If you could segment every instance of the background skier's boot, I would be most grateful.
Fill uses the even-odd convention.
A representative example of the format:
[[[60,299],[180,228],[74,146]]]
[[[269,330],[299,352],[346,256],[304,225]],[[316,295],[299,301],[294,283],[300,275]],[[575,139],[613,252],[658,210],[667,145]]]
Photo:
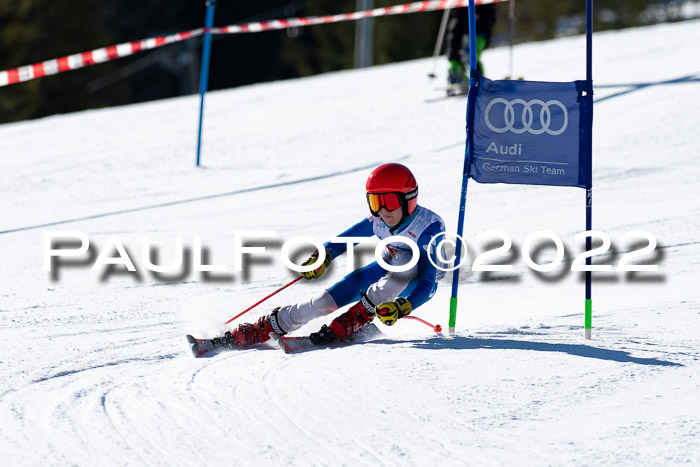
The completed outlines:
[[[454,95],[465,94],[468,90],[468,78],[464,64],[459,60],[449,60],[450,67],[448,70],[448,80],[447,93],[449,96]]]
[[[481,55],[487,46],[488,43],[486,38],[481,35],[477,35],[476,40],[476,49],[477,69],[482,77],[484,74],[484,70],[483,65],[481,61]]]

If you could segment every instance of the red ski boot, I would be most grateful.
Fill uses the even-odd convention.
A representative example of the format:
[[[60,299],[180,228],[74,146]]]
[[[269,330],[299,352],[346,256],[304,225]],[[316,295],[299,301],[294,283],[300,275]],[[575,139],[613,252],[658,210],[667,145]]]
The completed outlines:
[[[323,325],[321,329],[316,333],[312,333],[309,337],[312,342],[317,345],[329,344],[342,339],[348,339],[358,331],[362,327],[372,321],[375,315],[374,311],[375,307],[363,293],[361,300],[344,313],[336,318],[328,325]]]
[[[278,307],[269,315],[260,317],[256,323],[247,323],[239,325],[236,329],[224,336],[228,340],[228,344],[233,347],[245,347],[264,342],[270,339],[269,333],[274,332],[280,336],[286,334],[277,323],[277,314],[280,308]]]

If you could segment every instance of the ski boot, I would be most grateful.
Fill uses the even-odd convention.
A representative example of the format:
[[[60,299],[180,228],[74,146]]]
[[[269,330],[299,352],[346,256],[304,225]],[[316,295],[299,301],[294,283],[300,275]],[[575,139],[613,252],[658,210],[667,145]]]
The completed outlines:
[[[361,300],[350,308],[350,309],[336,318],[328,325],[323,325],[318,332],[310,334],[309,339],[316,345],[327,345],[343,339],[348,339],[358,332],[364,326],[372,321],[375,315],[375,307],[363,293]]]
[[[256,323],[248,323],[242,324],[232,331],[226,332],[223,336],[210,339],[197,339],[190,335],[185,336],[191,351],[195,357],[200,357],[213,351],[225,348],[231,348],[238,349],[246,347],[269,340],[272,332],[280,336],[286,334],[277,323],[277,314],[280,308],[278,307],[269,315],[260,317]]]
[[[449,60],[450,66],[448,70],[448,78],[447,95],[450,96],[462,95],[467,93],[468,89],[468,80],[465,67],[461,60]]]
[[[227,332],[223,337],[213,339],[217,348],[224,347],[241,348],[264,342],[270,339],[269,334],[273,332],[280,336],[287,334],[282,330],[277,321],[277,313],[281,307],[276,307],[270,315],[260,317],[256,323],[249,323],[241,324],[231,332]]]

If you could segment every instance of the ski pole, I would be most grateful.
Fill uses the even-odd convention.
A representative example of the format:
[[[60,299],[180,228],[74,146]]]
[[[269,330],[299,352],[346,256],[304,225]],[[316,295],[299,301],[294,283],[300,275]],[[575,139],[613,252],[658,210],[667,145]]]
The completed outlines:
[[[286,288],[292,285],[301,279],[304,276],[299,276],[287,284],[278,289],[257,302],[232,318],[228,320],[225,324],[228,324],[249,311],[274,295],[280,292]]]
[[[514,79],[513,64],[513,49],[515,37],[515,24],[516,20],[515,13],[515,0],[510,0],[509,5],[509,15],[510,29],[509,33],[510,37],[509,54],[509,79]]]
[[[433,56],[433,68],[432,72],[427,75],[432,79],[436,78],[437,58],[441,49],[445,34],[447,21],[449,16],[450,8],[446,8],[443,13],[442,18],[434,51]]]
[[[412,316],[406,316],[402,319],[406,319],[406,318],[415,320],[424,324],[430,327],[437,333],[441,332],[442,330],[441,326],[439,324],[435,325],[433,325],[426,321],[420,318]]]

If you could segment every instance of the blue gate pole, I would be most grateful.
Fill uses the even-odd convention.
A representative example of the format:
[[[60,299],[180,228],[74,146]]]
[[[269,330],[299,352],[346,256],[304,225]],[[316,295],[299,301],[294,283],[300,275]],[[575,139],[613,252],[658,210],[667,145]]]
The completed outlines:
[[[462,237],[465,214],[468,182],[471,163],[472,129],[467,125],[467,140],[465,148],[465,158],[463,172],[457,231],[458,237],[455,250],[455,263],[461,260],[461,251],[462,243],[460,239]],[[470,85],[467,106],[467,124],[470,121],[470,113],[473,113],[475,101],[475,77],[472,71],[475,67],[476,61],[476,32],[474,6],[474,0],[469,0],[468,12],[469,16],[470,52]],[[460,262],[459,267],[455,269],[453,274],[452,291],[450,302],[450,310],[448,326],[448,331],[450,335],[454,335],[456,322],[457,302]]]
[[[197,145],[196,166],[200,167],[201,140],[203,119],[204,100],[207,89],[211,47],[211,35],[209,31],[213,26],[216,0],[206,0],[206,8],[205,30],[203,42],[202,60],[201,64],[199,89],[200,95],[200,102],[199,117]]]
[[[476,41],[475,11],[474,1],[470,0],[468,8],[469,18],[469,37],[470,59],[469,63],[470,65],[470,89],[474,82],[474,76],[472,71],[477,69],[476,62],[476,48],[477,50]]]
[[[593,111],[592,57],[592,0],[586,0],[586,57],[587,61],[586,70],[586,93],[591,105],[591,115]],[[585,339],[590,340],[592,331],[592,310],[591,271],[586,271],[585,276],[585,308],[584,327]],[[586,231],[592,230],[592,168],[589,171],[586,192]],[[592,167],[592,127],[587,133],[588,140],[587,145],[589,151],[590,165]],[[586,237],[586,251],[591,250],[591,236]],[[591,260],[590,256],[586,258],[586,265],[591,265]]]

